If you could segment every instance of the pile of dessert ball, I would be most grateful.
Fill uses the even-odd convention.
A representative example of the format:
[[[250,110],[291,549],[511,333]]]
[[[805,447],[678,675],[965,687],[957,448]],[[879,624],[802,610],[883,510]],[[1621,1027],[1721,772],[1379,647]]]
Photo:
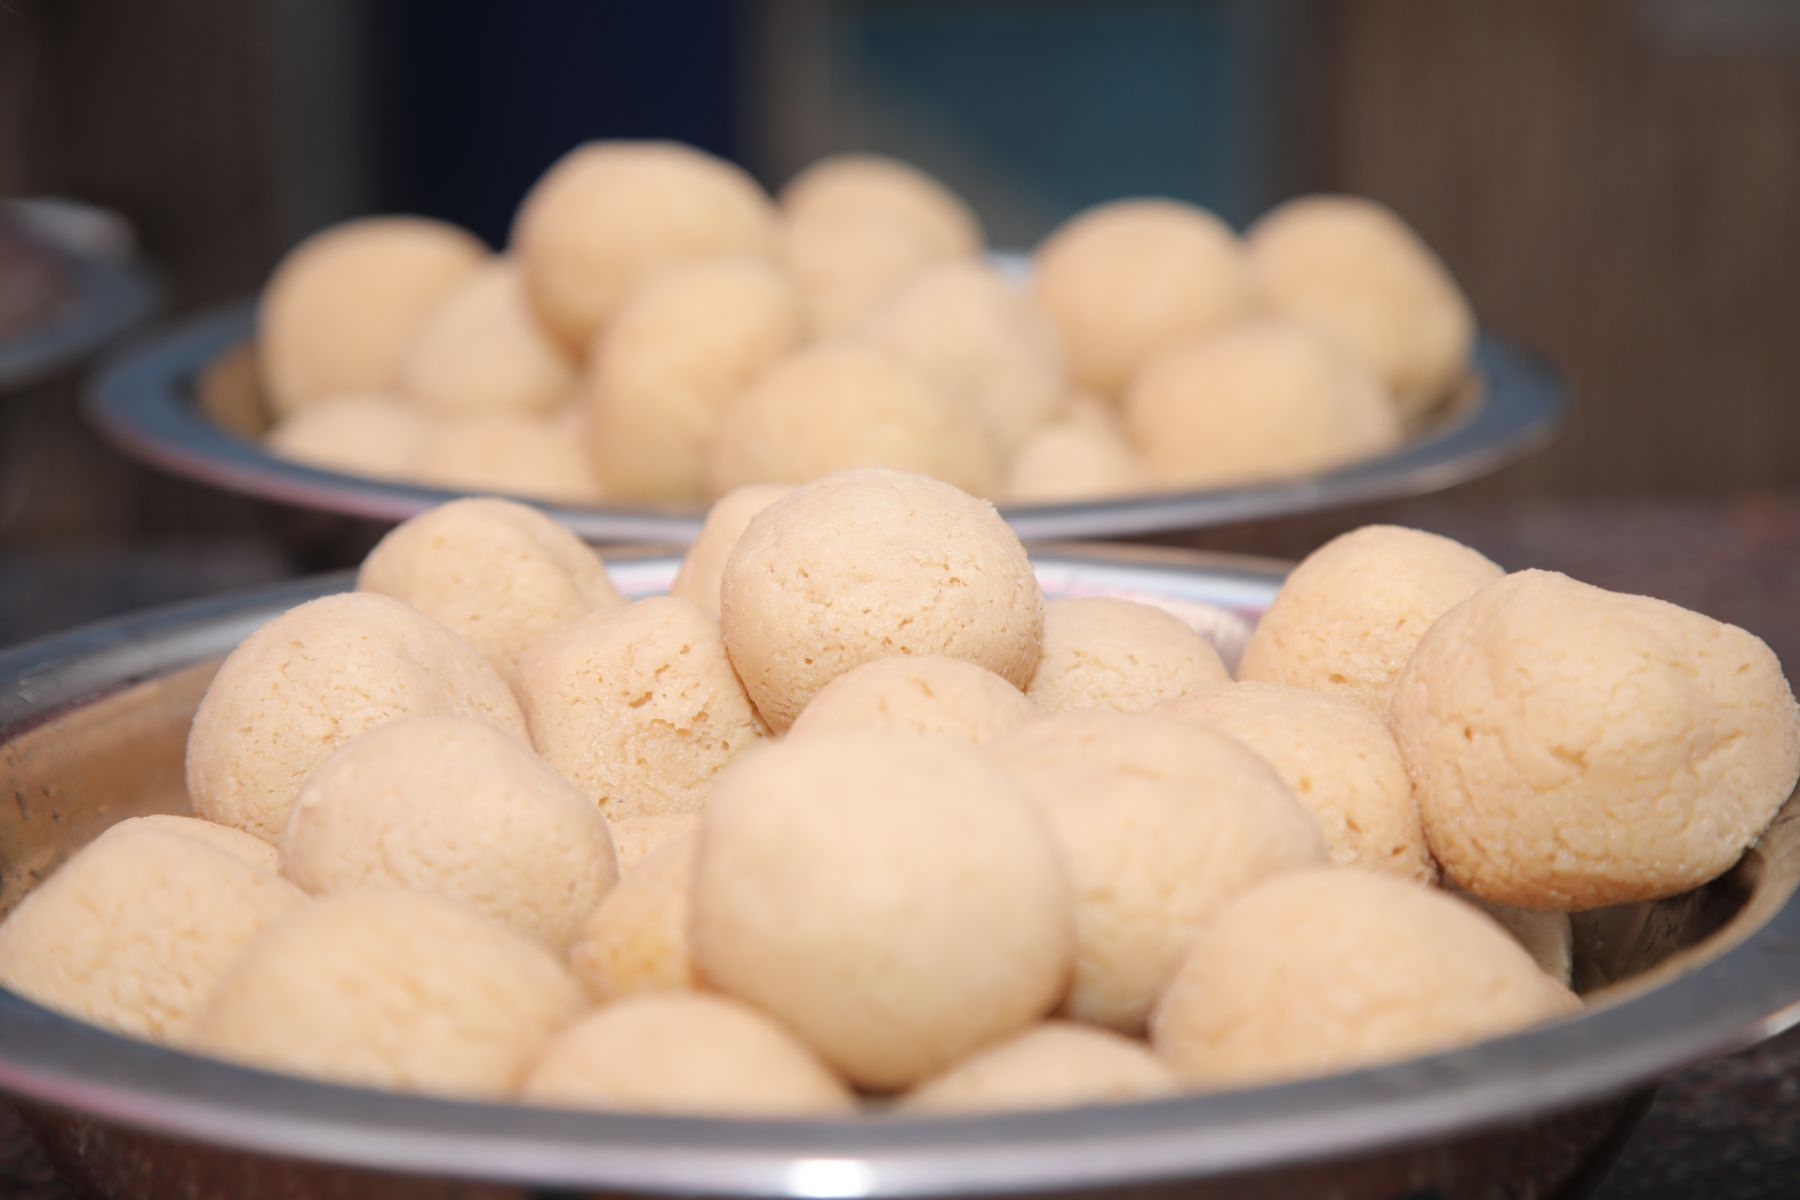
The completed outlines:
[[[863,155],[825,159],[797,175],[774,200],[735,166],[679,144],[616,141],[582,145],[555,164],[524,198],[504,255],[445,223],[408,216],[354,220],[299,244],[272,275],[260,307],[258,350],[275,454],[343,472],[574,503],[699,505],[746,484],[800,484],[844,468],[878,466],[929,474],[985,498],[1042,503],[1305,475],[1391,449],[1465,378],[1474,328],[1468,304],[1439,260],[1394,214],[1368,200],[1321,196],[1297,199],[1264,216],[1242,239],[1205,209],[1167,199],[1133,199],[1097,206],[1056,229],[1032,255],[1028,282],[1010,278],[985,255],[983,230],[968,206],[934,179],[901,162]]]
[[[1115,598],[1045,598],[1023,548],[989,503],[921,475],[860,468],[800,486],[739,491],[715,508],[668,595],[625,602],[590,549],[536,510],[493,498],[458,500],[399,525],[363,563],[355,592],[314,600],[269,621],[225,658],[197,711],[186,752],[193,816],[127,819],[76,854],[0,924],[0,982],[47,1005],[123,1032],[264,1068],[364,1086],[575,1107],[740,1114],[915,1113],[1097,1103],[1290,1079],[1457,1046],[1574,1012],[1568,912],[1682,893],[1728,870],[1773,818],[1800,774],[1800,709],[1770,649],[1748,632],[1656,600],[1609,592],[1542,570],[1508,574],[1473,550],[1427,532],[1371,526],[1330,542],[1298,566],[1230,669],[1210,641],[1162,609]]]

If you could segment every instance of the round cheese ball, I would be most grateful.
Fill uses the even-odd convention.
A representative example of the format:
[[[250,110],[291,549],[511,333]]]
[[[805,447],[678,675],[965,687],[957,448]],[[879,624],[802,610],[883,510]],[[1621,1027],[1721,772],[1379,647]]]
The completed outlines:
[[[151,830],[176,834],[198,840],[257,869],[271,873],[278,873],[280,868],[279,851],[277,847],[243,831],[194,817],[163,814],[153,814],[123,820],[109,827],[101,836],[114,836],[135,830]]]
[[[1223,904],[1268,876],[1324,862],[1324,844],[1313,821],[1269,766],[1240,744],[1220,734],[1166,717],[1094,712],[1051,716],[987,747],[994,761],[1024,789],[1053,827],[1076,890],[1076,972],[1062,1011],[1076,1019],[1130,1033],[1141,1032],[1157,997],[1179,966],[1195,931]]]
[[[878,306],[856,327],[859,336],[893,351],[961,403],[972,407],[981,417],[999,455],[1008,456],[1063,404],[1065,389],[1065,365],[1057,331],[1027,297],[987,264],[962,259],[929,266],[911,277]]]
[[[1235,323],[1202,339],[1167,348],[1149,359],[1131,383],[1125,401],[1126,423],[1153,479],[1166,486],[1210,486],[1304,475],[1375,455],[1400,443],[1399,414],[1379,383],[1367,370],[1310,329],[1290,321],[1259,319]]]
[[[413,474],[418,482],[455,491],[501,493],[566,504],[592,504],[601,498],[601,485],[584,446],[563,423],[549,418],[497,413],[449,418],[435,425],[427,439]]]
[[[1447,610],[1504,575],[1503,570],[1478,553],[1448,538],[1407,528],[1371,525],[1334,538],[1305,558],[1290,574],[1244,648],[1237,678],[1300,687],[1355,700],[1386,718],[1395,680],[1427,629]]]
[[[905,230],[938,255],[968,255],[980,251],[985,240],[975,214],[949,189],[920,169],[891,158],[867,154],[844,154],[821,159],[796,175],[781,191],[779,199],[784,215],[796,226],[846,221],[883,225]]]
[[[443,504],[397,526],[366,557],[357,576],[357,590],[395,597],[443,623],[481,653],[502,675],[511,676],[522,652],[547,633],[589,612],[621,607],[626,603],[611,583],[601,559],[587,544],[538,510],[522,504],[491,498],[469,498]]]
[[[638,285],[658,269],[679,262],[738,254],[769,255],[776,249],[777,227],[774,207],[755,181],[734,165],[693,148],[668,142],[603,141],[584,144],[567,153],[535,184],[520,206],[512,232],[512,247],[523,268],[527,291],[544,324],[571,350],[585,350]]]
[[[1152,1027],[1155,1049],[1186,1084],[1210,1087],[1243,1086],[1341,1070],[1456,1047],[1575,1011],[1580,1001],[1544,974],[1513,938],[1477,911],[1435,890],[1356,868],[1331,868],[1280,874],[1220,909],[1195,937],[1189,956],[1159,1005]]]
[[[395,884],[453,899],[559,952],[618,878],[608,825],[592,804],[515,737],[467,717],[421,716],[387,722],[346,742],[309,775],[291,810],[281,844],[283,874],[311,894],[331,894],[376,884]]]
[[[1381,378],[1405,414],[1418,415],[1444,396],[1466,369],[1475,333],[1470,305],[1441,261],[1391,210],[1366,199],[1344,196],[1309,196],[1287,202],[1262,217],[1247,233],[1248,258],[1262,301],[1273,310],[1319,328]]]
[[[546,414],[567,400],[575,385],[575,370],[566,350],[542,327],[531,308],[517,262],[497,257],[468,276],[432,307],[405,350],[397,369],[397,389],[425,410],[458,413],[500,412]]]
[[[604,1004],[635,993],[692,989],[699,985],[689,941],[692,884],[698,836],[697,830],[663,843],[627,872],[586,919],[570,949],[568,964],[592,1000]]]
[[[322,230],[298,244],[279,262],[263,293],[258,314],[258,359],[271,410],[279,417],[336,393],[387,390],[397,384],[402,357],[433,309],[490,257],[482,243],[467,233],[446,223],[415,217],[391,216],[357,219]]]
[[[796,490],[752,519],[727,562],[721,592],[721,622],[730,658],[758,710],[774,730],[784,730],[829,681],[864,663],[897,655],[939,655],[974,662],[1022,688],[1041,657],[1043,595],[1021,543],[991,506],[936,480],[885,470],[844,471]]]
[[[529,1102],[563,1107],[660,1113],[741,1116],[847,1115],[857,1107],[852,1093],[806,1047],[761,1013],[724,997],[694,993],[632,997],[589,1015],[553,1039],[523,1086],[522,1097]]]
[[[879,303],[907,279],[931,263],[945,260],[945,255],[924,236],[907,227],[874,220],[835,217],[804,222],[787,222],[782,239],[782,260],[799,287],[812,335],[826,339],[848,333]]]
[[[1034,294],[1062,336],[1073,376],[1081,385],[1107,397],[1121,397],[1137,371],[1156,353],[1210,331],[1250,310],[1253,294],[1250,273],[1242,247],[1230,229],[1204,209],[1172,200],[1141,199],[1119,201],[1091,208],[1055,230],[1034,255]]]
[[[267,433],[266,444],[271,454],[315,468],[385,479],[402,479],[414,476],[432,431],[429,422],[417,409],[389,395],[378,393],[339,393],[321,398],[279,420]]]
[[[1124,1102],[1166,1095],[1176,1090],[1173,1076],[1142,1042],[1071,1022],[1048,1021],[976,1054],[911,1091],[897,1106],[902,1113],[925,1114],[1068,1107]]]
[[[1526,909],[1499,904],[1456,890],[1454,895],[1476,907],[1497,923],[1521,945],[1545,973],[1561,984],[1570,985],[1573,980],[1573,927],[1568,913]]]
[[[1154,606],[1108,597],[1066,597],[1049,600],[1045,605],[1042,657],[1025,692],[1041,712],[1052,713],[1100,708],[1123,712],[1142,712],[1202,688],[1230,681],[1229,673],[1213,644],[1178,618]]]
[[[1096,426],[1074,418],[1065,418],[1043,425],[1026,437],[1007,466],[1003,495],[1011,502],[1040,504],[1067,503],[1149,491],[1149,477],[1141,457],[1116,426]]]
[[[1034,1021],[1054,1006],[1067,980],[1074,938],[1070,889],[1053,837],[1030,805],[977,751],[946,739],[863,731],[778,743],[746,756],[721,776],[710,800],[694,879],[692,933],[696,960],[707,982],[775,1016],[856,1084],[879,1091],[904,1088]]]
[[[758,484],[742,486],[723,495],[712,505],[694,542],[689,546],[670,588],[670,593],[690,600],[717,618],[719,610],[721,583],[727,559],[749,521],[770,504],[793,491],[792,486]]]
[[[765,729],[732,669],[716,622],[691,601],[665,595],[638,601],[622,608],[591,614],[548,635],[523,657],[514,679],[537,751],[612,818],[658,813],[699,811],[715,776],[732,757],[765,736]]]
[[[514,1093],[549,1038],[581,1011],[581,994],[551,952],[444,897],[384,886],[320,898],[265,930],[233,965],[198,1019],[192,1047],[203,1053],[270,1070],[389,1090],[498,1100]]]
[[[801,484],[848,467],[883,467],[923,473],[976,493],[992,490],[998,479],[998,457],[978,414],[888,350],[861,342],[835,341],[810,346],[773,365],[727,405],[710,448],[709,476],[715,496],[751,483]]]
[[[384,722],[411,715],[466,716],[482,720],[523,739],[525,722],[508,684],[470,646],[438,622],[394,599],[365,593],[327,596],[293,608],[252,633],[224,660],[199,704],[186,746],[186,783],[196,814],[277,843],[304,777],[345,741]]]
[[[272,873],[192,834],[137,823],[109,831],[81,850],[25,896],[0,926],[0,984],[51,1009],[129,1035],[165,1041],[183,1041],[212,989],[257,932],[303,905],[303,893]]]
[[[621,875],[632,870],[663,846],[698,831],[701,819],[700,813],[659,813],[620,818],[609,823],[618,869]]]
[[[805,321],[797,289],[782,269],[764,258],[736,257],[681,264],[658,271],[627,297],[594,347],[582,391],[589,413],[590,448],[610,496],[628,501],[693,500],[706,495],[706,453],[726,406],[765,368],[801,344]]]
[[[802,711],[788,732],[790,737],[834,734],[849,730],[889,730],[895,732],[944,735],[972,744],[987,742],[1037,718],[1038,708],[1010,683],[986,669],[963,660],[933,655],[915,655],[880,659],[852,669],[829,682]]]
[[[1359,866],[1427,884],[1436,882],[1437,868],[1428,850],[1408,770],[1386,722],[1351,699],[1274,684],[1242,681],[1205,688],[1161,708],[1162,715],[1195,721],[1240,741],[1270,764],[1317,822],[1334,864]]]
[[[1726,871],[1767,826],[1800,777],[1800,710],[1771,650],[1746,631],[1660,601],[1608,592],[1547,571],[1509,575],[1448,612],[1426,633],[1396,684],[1391,719],[1416,787],[1427,840],[1449,879],[1465,891],[1505,905],[1572,911],[1668,896],[1699,886]]]

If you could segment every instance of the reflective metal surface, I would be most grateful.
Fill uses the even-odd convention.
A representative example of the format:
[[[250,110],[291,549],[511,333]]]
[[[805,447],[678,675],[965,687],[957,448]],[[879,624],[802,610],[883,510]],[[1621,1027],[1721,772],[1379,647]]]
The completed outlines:
[[[1800,806],[1792,800],[1755,850],[1721,880],[1681,898],[1587,914],[1577,919],[1577,975],[1591,1007],[1577,1018],[1450,1053],[1293,1084],[1101,1108],[958,1119],[742,1121],[580,1113],[448,1101],[343,1088],[247,1070],[115,1036],[0,992],[0,1087],[24,1102],[51,1151],[104,1195],[533,1196],[548,1188],[597,1193],[837,1196],[929,1196],[1003,1194],[1242,1196],[1565,1196],[1633,1118],[1644,1087],[1672,1068],[1749,1044],[1800,1021]],[[188,721],[217,659],[257,624],[293,604],[348,583],[340,576],[219,600],[72,633],[0,655],[0,798],[0,905],[7,905],[109,822],[144,811],[182,811],[180,752]],[[1253,616],[1274,592],[1281,571],[1264,562],[1086,547],[1036,555],[1048,591],[1112,592],[1172,604],[1214,604]],[[644,595],[666,586],[676,560],[652,555],[614,564],[622,591]]]

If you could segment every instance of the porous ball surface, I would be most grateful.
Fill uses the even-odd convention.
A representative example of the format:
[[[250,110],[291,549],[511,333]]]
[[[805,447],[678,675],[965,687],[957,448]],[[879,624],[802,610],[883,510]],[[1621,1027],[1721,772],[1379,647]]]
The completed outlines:
[[[1062,335],[1072,373],[1079,384],[1107,397],[1121,397],[1136,372],[1157,352],[1205,333],[1250,310],[1254,293],[1244,250],[1231,230],[1206,210],[1172,200],[1140,199],[1114,202],[1087,210],[1055,230],[1034,255],[1034,295]]]
[[[1573,929],[1569,914],[1560,912],[1528,909],[1498,904],[1461,891],[1453,891],[1453,895],[1469,903],[1490,917],[1521,945],[1545,973],[1560,983],[1570,985],[1573,979]]]
[[[510,495],[567,504],[591,504],[599,501],[603,488],[583,443],[557,418],[500,413],[448,417],[432,426],[414,470],[415,482],[458,491]]]
[[[667,142],[602,141],[584,144],[567,153],[535,184],[522,203],[512,231],[512,248],[522,266],[528,293],[541,319],[571,350],[584,350],[637,286],[658,269],[675,263],[737,254],[770,255],[776,249],[777,223],[773,204],[750,177],[734,165],[690,147]]]
[[[1213,644],[1177,617],[1151,605],[1110,597],[1063,597],[1046,601],[1042,656],[1025,693],[1045,713],[1101,708],[1124,712],[1142,712],[1205,687],[1229,681],[1230,675]]]
[[[1659,600],[1611,593],[1551,572],[1525,571],[1506,577],[1449,611],[1424,635],[1395,688],[1391,723],[1414,780],[1428,842],[1449,879],[1468,892],[1505,905],[1571,911],[1673,895],[1709,881],[1729,868],[1770,822],[1800,776],[1800,710],[1771,650],[1752,634]]]
[[[0,985],[60,1012],[126,1034],[163,1041],[183,1042],[211,991],[256,933],[306,903],[298,889],[271,873],[190,833],[139,823],[109,831],[77,853],[27,895],[0,925]]]
[[[1459,1046],[1576,1011],[1580,1001],[1544,973],[1512,938],[1482,914],[1441,892],[1361,869],[1335,867],[1279,875],[1223,907],[1196,935],[1188,958],[1158,1007],[1153,1024],[1153,1046],[1186,1085],[1206,1087],[1243,1086],[1341,1070]]]
[[[789,221],[783,230],[781,260],[798,284],[812,335],[821,338],[837,337],[851,331],[872,309],[911,276],[933,262],[944,261],[945,255],[926,237],[904,226],[863,219],[834,217],[798,223]]]
[[[1027,503],[1062,503],[1143,492],[1151,487],[1143,459],[1115,425],[1094,425],[1072,417],[1051,421],[1028,434],[1008,464],[1003,494],[1008,501]]]
[[[521,660],[515,681],[537,751],[612,818],[657,813],[699,811],[715,776],[732,757],[765,736],[765,729],[728,660],[717,622],[689,600],[664,595],[585,617],[545,637]]]
[[[976,1049],[1025,1027],[1054,1006],[1066,982],[1074,942],[1070,888],[1054,839],[1028,801],[973,749],[939,737],[865,732],[776,743],[733,765],[717,782],[703,827],[693,893],[693,950],[705,980],[776,1017],[853,1082],[870,1089],[900,1089],[942,1070]]]
[[[908,1093],[899,1106],[900,1112],[916,1114],[997,1111],[1081,1106],[1147,1099],[1172,1093],[1176,1087],[1173,1075],[1142,1042],[1073,1022],[1048,1021],[974,1055]]]
[[[427,419],[415,408],[386,393],[337,393],[319,399],[278,420],[267,435],[266,444],[273,455],[320,469],[387,479],[406,479],[415,475],[431,432]]]
[[[752,518],[727,561],[721,592],[721,622],[731,660],[758,710],[776,731],[784,730],[829,681],[864,663],[898,655],[939,655],[974,662],[1022,688],[1041,657],[1043,595],[1021,543],[991,506],[938,481],[888,470],[845,471],[799,489]]]
[[[821,159],[799,173],[780,192],[782,213],[796,226],[848,221],[903,229],[939,255],[968,255],[980,251],[984,240],[979,222],[971,210],[952,191],[926,173],[899,160],[876,155],[846,154]]]
[[[610,497],[630,501],[693,500],[706,495],[706,454],[725,407],[765,368],[800,345],[806,331],[799,293],[785,271],[765,258],[737,257],[681,264],[658,271],[627,297],[594,348],[582,391],[589,414],[589,445]]]
[[[440,621],[481,653],[496,670],[509,678],[524,650],[549,632],[589,612],[623,607],[625,601],[608,578],[603,561],[585,542],[533,507],[496,498],[469,498],[442,504],[406,521],[388,533],[366,557],[357,575],[357,590],[391,596]]]
[[[387,722],[346,742],[310,774],[291,809],[281,845],[283,874],[311,894],[333,894],[371,885],[394,884],[452,899],[560,952],[618,877],[608,825],[595,807],[517,738],[467,717],[421,716]]]
[[[1428,884],[1436,881],[1437,869],[1428,849],[1406,764],[1386,722],[1355,701],[1323,693],[1268,683],[1240,682],[1201,689],[1158,710],[1164,715],[1198,722],[1238,740],[1268,762],[1317,822],[1335,865],[1355,865]]]
[[[963,660],[932,655],[915,655],[880,659],[852,669],[828,683],[802,711],[788,732],[789,737],[829,735],[848,730],[876,730],[948,736],[975,745],[1005,734],[1040,716],[1038,708],[1015,687],[992,672]]]
[[[1441,398],[1464,371],[1472,348],[1475,325],[1470,305],[1441,261],[1390,209],[1366,199],[1344,196],[1309,196],[1285,203],[1259,219],[1247,234],[1248,256],[1260,296],[1273,310],[1315,326],[1361,360],[1384,381],[1405,412],[1415,416]]]
[[[619,872],[623,874],[635,868],[663,846],[698,831],[701,813],[662,813],[620,818],[609,823]]]
[[[303,779],[338,746],[374,726],[411,714],[475,717],[523,740],[526,722],[505,680],[469,645],[438,622],[397,600],[365,592],[323,597],[282,613],[245,639],[223,662],[199,704],[186,746],[186,782],[195,814],[277,843]]]
[[[1052,826],[1076,891],[1077,952],[1074,979],[1061,1011],[1076,1019],[1129,1033],[1141,1032],[1153,1004],[1182,961],[1194,933],[1226,902],[1267,877],[1324,862],[1324,845],[1314,822],[1270,767],[1244,746],[1220,734],[1165,717],[1087,711],[1049,717],[987,747],[994,761],[1021,786]]]
[[[392,887],[362,889],[316,900],[266,930],[232,966],[197,1021],[193,1046],[200,1052],[262,1068],[338,1082],[398,1091],[493,1099],[513,1095],[548,1039],[575,1018],[581,1007],[580,991],[548,950],[443,897]]]
[[[629,869],[583,923],[569,953],[570,969],[592,999],[604,1003],[641,992],[684,990],[699,986],[689,939],[691,893],[698,835],[696,830],[665,842]]]
[[[271,410],[280,417],[335,393],[388,390],[397,383],[402,356],[431,311],[489,257],[484,246],[471,235],[449,224],[417,217],[389,216],[354,220],[325,229],[300,242],[279,263],[263,292],[258,313],[258,357]]]
[[[471,273],[428,312],[400,358],[396,379],[397,390],[428,411],[475,413],[480,412],[547,413],[568,399],[575,385],[575,368],[566,349],[544,329],[531,308],[517,262],[498,257]]]
[[[999,455],[1007,456],[1052,415],[1065,399],[1065,370],[1062,348],[1056,329],[1027,296],[987,264],[963,259],[932,265],[915,274],[875,308],[858,326],[857,334],[896,353],[951,396],[977,410]]]
[[[1354,699],[1386,718],[1395,680],[1427,630],[1447,610],[1503,576],[1503,570],[1472,549],[1441,536],[1407,528],[1375,525],[1338,536],[1311,553],[1293,570],[1251,635],[1238,667],[1238,679],[1290,685]]]
[[[140,817],[128,818],[108,827],[101,836],[113,836],[136,830],[154,830],[193,838],[226,853],[250,866],[272,873],[279,872],[279,852],[277,847],[261,839],[237,829],[195,817],[164,814],[153,814]]]
[[[713,503],[694,542],[689,546],[670,588],[670,593],[690,600],[716,618],[719,614],[721,584],[726,561],[750,520],[764,509],[793,490],[790,485],[754,484],[733,489]]]
[[[999,459],[978,414],[889,350],[866,343],[840,339],[808,346],[771,366],[726,406],[710,449],[709,478],[714,495],[754,483],[801,484],[850,467],[883,467],[929,475],[971,492],[990,492],[998,481]]]
[[[523,1099],[537,1104],[653,1113],[758,1116],[849,1114],[857,1105],[848,1088],[806,1048],[781,1027],[753,1009],[721,996],[694,993],[633,997],[589,1015],[554,1038],[524,1084]]]

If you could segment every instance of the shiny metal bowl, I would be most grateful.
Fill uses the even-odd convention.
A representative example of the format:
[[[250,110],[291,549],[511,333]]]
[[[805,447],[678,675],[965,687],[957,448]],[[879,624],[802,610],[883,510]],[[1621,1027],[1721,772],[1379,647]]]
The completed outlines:
[[[594,1114],[450,1101],[340,1087],[244,1069],[117,1036],[0,992],[0,1080],[70,1178],[104,1196],[518,1196],[605,1194],[840,1197],[1009,1195],[1250,1197],[1567,1196],[1593,1180],[1662,1073],[1758,1041],[1800,1020],[1800,800],[1794,801],[1730,874],[1673,900],[1588,913],[1577,918],[1577,983],[1590,1008],[1573,1019],[1457,1051],[1291,1084],[1107,1107],[954,1119],[730,1120]],[[220,657],[258,624],[293,604],[348,585],[340,576],[219,599],[75,632],[0,654],[0,810],[0,909],[8,909],[60,862],[110,823],[138,813],[185,811],[181,753],[191,715]],[[1047,591],[1131,595],[1171,606],[1211,603],[1254,617],[1274,593],[1278,565],[1166,551],[1077,549],[1036,556]],[[637,596],[666,588],[676,560],[648,555],[612,565],[621,590]]]
[[[195,320],[147,341],[99,375],[88,392],[87,414],[99,432],[124,453],[167,471],[313,518],[310,527],[289,522],[285,532],[302,545],[341,548],[340,561],[350,563],[387,527],[454,496],[455,492],[316,469],[273,456],[258,439],[270,420],[257,389],[253,355],[254,307],[247,302]],[[1441,490],[1488,473],[1549,441],[1567,408],[1566,394],[1557,373],[1535,355],[1495,335],[1483,333],[1476,346],[1473,370],[1397,451],[1324,473],[1295,479],[1208,490],[1159,493],[1078,503],[1003,506],[1003,515],[1027,539],[1105,538],[1235,524]],[[557,505],[533,501],[591,542],[681,544],[691,540],[705,515],[699,508]]]

